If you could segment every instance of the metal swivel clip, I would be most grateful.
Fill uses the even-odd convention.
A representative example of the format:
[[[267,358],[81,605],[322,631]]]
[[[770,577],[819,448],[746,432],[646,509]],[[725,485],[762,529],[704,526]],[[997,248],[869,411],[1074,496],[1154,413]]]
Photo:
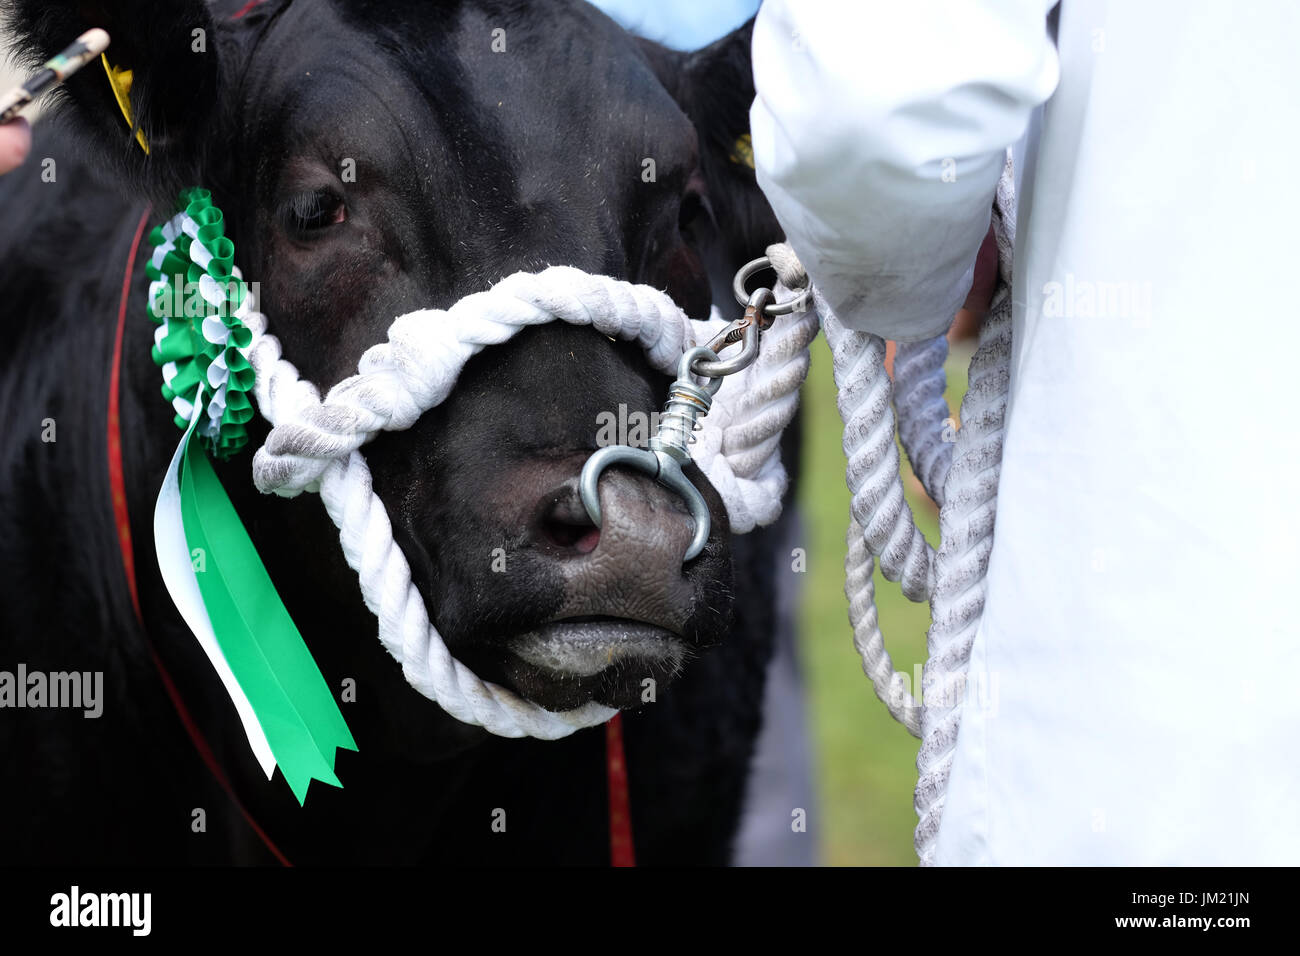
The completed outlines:
[[[759,355],[761,334],[777,316],[806,308],[807,292],[786,303],[776,304],[771,290],[763,287],[749,294],[744,287],[751,276],[771,265],[767,256],[749,262],[737,272],[732,285],[738,302],[745,306],[745,314],[720,331],[706,346],[691,348],[683,354],[655,435],[648,441],[648,449],[614,444],[597,450],[583,466],[579,484],[580,495],[588,515],[598,528],[603,524],[597,486],[602,471],[613,465],[625,465],[644,473],[684,498],[694,522],[694,535],[683,559],[688,562],[700,554],[710,536],[710,514],[703,496],[681,470],[692,461],[689,446],[695,441],[694,432],[702,427],[698,421],[707,414],[724,377],[748,367]],[[739,341],[741,350],[730,358],[722,359],[718,353]],[[704,384],[697,384],[696,378],[704,378]]]

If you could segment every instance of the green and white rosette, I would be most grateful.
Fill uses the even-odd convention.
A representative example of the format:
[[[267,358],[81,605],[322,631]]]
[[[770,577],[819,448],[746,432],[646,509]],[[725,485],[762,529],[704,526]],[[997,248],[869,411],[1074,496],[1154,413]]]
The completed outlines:
[[[198,432],[207,448],[219,459],[227,459],[247,442],[246,424],[255,414],[248,396],[255,375],[244,354],[251,342],[251,334],[241,319],[250,311],[245,284],[233,263],[234,245],[224,234],[223,213],[212,204],[208,190],[190,189],[181,192],[182,212],[150,233],[153,253],[145,271],[150,279],[149,314],[158,324],[152,356],[163,372],[163,395],[175,409],[177,426],[187,428],[201,389],[209,392],[206,415],[201,418]]]
[[[170,465],[154,511],[156,557],[170,595],[214,666],[236,708],[256,759],[269,779],[278,765],[301,805],[313,778],[341,787],[334,770],[336,748],[358,749],[324,678],[289,615],[208,458],[229,458],[248,442],[245,425],[255,414],[249,396],[255,374],[246,357],[253,336],[242,320],[252,308],[239,270],[233,265],[234,245],[225,235],[223,217],[205,189],[191,188],[180,193],[181,212],[149,234],[153,250],[148,266],[150,318],[158,323],[151,356],[163,371],[163,393],[184,433]]]

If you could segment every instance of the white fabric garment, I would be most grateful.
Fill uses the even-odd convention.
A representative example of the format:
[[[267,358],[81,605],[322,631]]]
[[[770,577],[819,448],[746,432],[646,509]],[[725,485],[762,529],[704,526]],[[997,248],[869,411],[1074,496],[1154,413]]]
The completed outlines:
[[[1005,149],[1024,137],[1015,262],[1011,394],[985,614],[972,653],[971,680],[986,691],[966,700],[935,858],[953,864],[1295,864],[1300,861],[1300,695],[1289,683],[1300,671],[1296,576],[1300,566],[1297,431],[1290,408],[1300,338],[1293,312],[1294,228],[1300,221],[1300,182],[1297,178],[1300,7],[1281,0],[1233,6],[1202,0],[1170,4],[1063,0],[1053,43],[1046,0],[862,0],[853,4],[766,0],[755,26],[753,136],[757,173],[796,251],[845,324],[903,340],[941,332],[965,296]]]

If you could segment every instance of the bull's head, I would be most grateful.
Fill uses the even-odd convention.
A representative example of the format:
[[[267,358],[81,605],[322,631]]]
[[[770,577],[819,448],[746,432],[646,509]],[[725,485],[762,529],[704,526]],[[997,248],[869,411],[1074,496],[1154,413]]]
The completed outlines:
[[[681,55],[636,40],[582,0],[425,2],[385,0],[109,2],[13,3],[17,31],[33,57],[49,55],[92,24],[110,30],[112,66],[133,71],[132,107],[150,153],[140,150],[97,63],[68,82],[66,113],[103,158],[106,173],[166,205],[182,185],[207,185],[224,209],[244,275],[260,283],[260,306],[303,376],[325,389],[355,372],[361,352],[382,339],[395,316],[419,308],[444,307],[512,272],[563,264],[665,289],[689,315],[704,317],[735,266],[778,234],[748,167],[734,155],[752,97],[746,29],[697,54]],[[561,711],[589,701],[634,707],[648,676],[663,686],[700,649],[723,638],[733,616],[728,524],[720,498],[694,465],[686,471],[711,506],[713,531],[702,555],[682,563],[693,527],[684,503],[642,475],[614,469],[601,481],[602,528],[591,524],[578,496],[577,477],[610,414],[636,425],[661,406],[667,383],[633,344],[613,342],[590,329],[554,323],[525,331],[471,359],[451,396],[407,431],[383,434],[364,453],[429,613],[452,652],[483,677],[512,686],[544,707]],[[318,659],[395,685],[401,679],[354,649],[375,630],[318,504],[262,499],[251,492],[246,458],[222,473],[283,595]],[[430,708],[417,697],[383,690],[393,717],[418,727]],[[175,440],[160,400],[154,417],[160,441]]]

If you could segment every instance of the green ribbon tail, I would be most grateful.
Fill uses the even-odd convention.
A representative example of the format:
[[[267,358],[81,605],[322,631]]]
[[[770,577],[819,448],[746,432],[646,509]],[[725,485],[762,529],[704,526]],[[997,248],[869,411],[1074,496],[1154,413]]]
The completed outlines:
[[[180,488],[182,523],[192,556],[200,548],[195,575],[220,648],[264,732],[272,752],[298,802],[303,805],[311,779],[342,787],[334,771],[336,749],[358,750],[331,691],[278,594],[195,432],[190,432],[182,458]]]

